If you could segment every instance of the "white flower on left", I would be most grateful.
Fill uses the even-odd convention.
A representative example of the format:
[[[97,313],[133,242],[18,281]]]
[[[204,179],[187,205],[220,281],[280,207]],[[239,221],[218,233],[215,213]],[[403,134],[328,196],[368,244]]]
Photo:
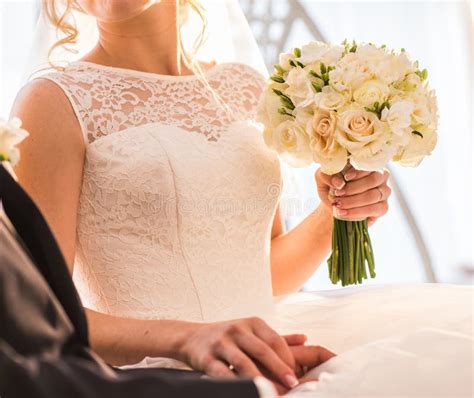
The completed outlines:
[[[0,118],[0,161],[6,161],[10,162],[12,166],[15,166],[18,162],[20,158],[20,154],[16,146],[20,143],[29,135],[27,131],[21,128],[21,120],[17,118],[13,118],[9,121],[6,121]]]

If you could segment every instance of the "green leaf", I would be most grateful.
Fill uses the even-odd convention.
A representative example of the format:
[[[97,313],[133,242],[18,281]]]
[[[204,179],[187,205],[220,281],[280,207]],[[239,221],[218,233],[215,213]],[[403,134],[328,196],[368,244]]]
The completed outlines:
[[[284,81],[283,77],[277,75],[273,75],[269,78],[272,80],[278,83],[285,83],[285,79]]]
[[[293,49],[293,53],[297,58],[301,57],[301,49],[299,48],[295,48]]]
[[[418,131],[414,130],[413,132],[412,130],[412,134],[416,135],[422,138],[424,138],[423,134]]]

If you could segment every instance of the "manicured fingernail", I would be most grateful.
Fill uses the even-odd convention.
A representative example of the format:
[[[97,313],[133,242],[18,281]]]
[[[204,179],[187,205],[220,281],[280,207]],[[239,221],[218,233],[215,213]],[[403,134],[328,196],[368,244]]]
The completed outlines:
[[[348,214],[348,211],[343,209],[336,209],[336,214],[339,216],[343,216]]]
[[[352,171],[349,172],[344,176],[346,181],[349,181],[355,178],[356,177],[356,173]]]
[[[339,178],[334,178],[332,181],[333,185],[338,189],[340,190],[341,189],[345,186],[345,181],[343,179]]]
[[[294,376],[290,374],[285,376],[285,380],[287,384],[290,388],[294,388],[295,387],[299,384],[298,379]]]
[[[338,196],[342,196],[346,193],[344,192],[346,191],[342,190],[339,189],[335,191],[335,195]]]

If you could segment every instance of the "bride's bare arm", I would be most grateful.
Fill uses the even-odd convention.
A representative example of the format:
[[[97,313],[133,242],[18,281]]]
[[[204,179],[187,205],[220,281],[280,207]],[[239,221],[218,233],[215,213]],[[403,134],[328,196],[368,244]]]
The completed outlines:
[[[321,204],[319,207],[290,232],[286,233],[280,211],[277,211],[272,230],[271,255],[272,282],[274,295],[279,295],[289,293],[297,290],[304,284],[324,260],[328,253],[331,245],[332,223],[332,216],[331,209]]]
[[[290,350],[284,339],[261,320],[254,318],[206,324],[167,320],[138,320],[118,317],[87,310],[92,347],[113,365],[137,362],[146,356],[166,356],[185,361],[195,369],[204,371],[211,375],[233,377],[237,374],[250,377],[261,375],[257,362],[271,375],[282,384],[290,387],[296,383],[294,370],[295,362]],[[32,82],[19,93],[11,114],[22,119],[24,128],[31,133],[21,146],[22,158],[16,170],[20,182],[38,205],[52,229],[72,274],[75,252],[76,230],[76,220],[81,188],[85,151],[85,146],[80,126],[65,95],[57,85],[43,78]],[[234,365],[235,373],[229,369],[228,364]]]

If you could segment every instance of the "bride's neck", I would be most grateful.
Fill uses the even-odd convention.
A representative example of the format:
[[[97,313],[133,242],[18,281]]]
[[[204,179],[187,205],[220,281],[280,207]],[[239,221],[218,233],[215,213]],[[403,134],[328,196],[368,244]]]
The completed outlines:
[[[190,74],[190,72],[181,62],[178,51],[179,35],[177,19],[179,13],[175,2],[163,2],[152,6],[138,16],[119,22],[98,21],[99,33],[99,41],[95,49],[84,58],[84,60],[110,66],[168,75]]]

